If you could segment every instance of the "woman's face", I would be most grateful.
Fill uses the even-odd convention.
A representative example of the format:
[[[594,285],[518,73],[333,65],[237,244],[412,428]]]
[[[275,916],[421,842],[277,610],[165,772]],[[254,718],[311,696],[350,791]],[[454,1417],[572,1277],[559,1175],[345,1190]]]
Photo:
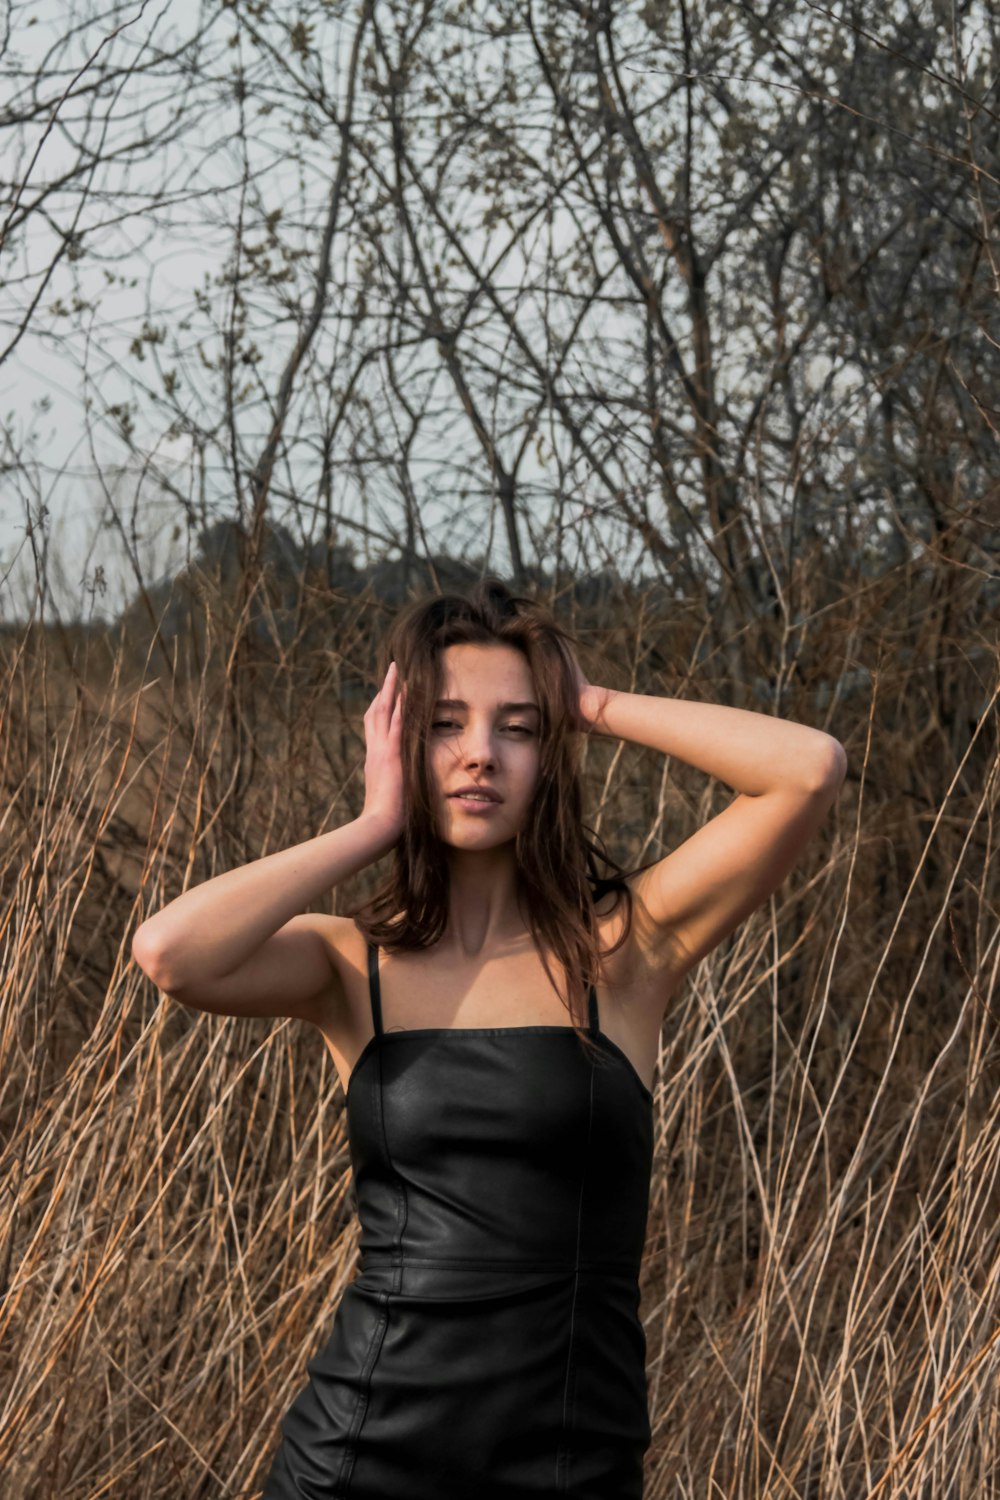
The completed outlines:
[[[515,837],[522,825],[534,791],[539,765],[539,711],[529,668],[521,652],[510,646],[461,644],[445,647],[440,656],[441,685],[431,720],[427,759],[429,780],[443,840],[464,848],[491,847]],[[468,786],[481,786],[502,800],[465,802],[453,794]]]

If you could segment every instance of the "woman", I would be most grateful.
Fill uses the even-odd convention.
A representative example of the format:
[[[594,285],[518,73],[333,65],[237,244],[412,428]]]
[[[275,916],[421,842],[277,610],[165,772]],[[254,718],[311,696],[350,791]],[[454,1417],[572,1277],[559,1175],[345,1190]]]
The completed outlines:
[[[665,1008],[685,973],[777,887],[832,803],[844,776],[843,747],[821,731],[753,712],[599,688],[583,678],[570,639],[540,605],[487,578],[468,594],[415,600],[393,622],[384,683],[365,715],[365,803],[360,817],[337,830],[204,882],[142,925],[132,951],[160,987],[190,1007],[230,1014],[294,1015],[322,1033],[345,1087],[353,1177],[362,1229],[359,1276],[344,1289],[327,1345],[307,1365],[309,1378],[287,1412],[261,1500],[348,1496],[362,1500],[507,1500],[566,1495],[582,1500],[639,1500],[649,1431],[638,1282],[652,1165],[652,1080]],[[631,740],[688,761],[737,789],[735,801],[666,857],[627,875],[601,852],[610,880],[597,876],[595,843],[584,832],[578,762],[584,732]],[[369,902],[346,918],[304,914],[301,908],[390,850],[393,874]]]

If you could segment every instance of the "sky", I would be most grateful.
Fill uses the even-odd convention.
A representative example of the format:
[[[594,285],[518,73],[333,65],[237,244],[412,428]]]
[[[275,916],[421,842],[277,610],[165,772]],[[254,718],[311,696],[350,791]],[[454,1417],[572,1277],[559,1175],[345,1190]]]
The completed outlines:
[[[150,316],[162,326],[191,369],[198,328],[196,296],[207,297],[218,322],[226,294],[211,286],[232,246],[243,160],[230,133],[236,116],[214,116],[202,130],[185,118],[182,139],[131,166],[100,173],[79,217],[79,198],[54,196],[52,213],[34,214],[7,246],[8,265],[16,268],[5,294],[0,290],[0,333],[6,348],[31,297],[39,299],[26,331],[0,365],[0,409],[9,449],[29,455],[26,479],[0,487],[0,618],[24,617],[35,591],[34,549],[46,545],[64,564],[51,567],[52,609],[73,611],[75,600],[99,617],[112,618],[135,590],[136,575],[119,530],[99,524],[111,504],[118,511],[146,577],[156,578],[180,567],[193,540],[177,502],[163,499],[107,422],[87,421],[87,414],[136,399],[135,432],[158,468],[191,494],[197,482],[190,436],[171,433],[159,407],[157,366],[169,363],[166,343],[138,366],[128,347]],[[98,23],[73,32],[66,19],[82,10],[42,0],[15,8],[5,76],[20,103],[32,96],[32,79],[42,77],[41,97],[58,102],[21,133],[10,156],[22,206],[76,162],[78,140],[111,154],[125,146],[158,89],[155,120],[168,120],[175,96],[156,76],[120,90],[108,122],[79,123],[85,103],[59,97],[88,80],[101,65],[195,33],[207,23],[209,64],[221,70],[235,54],[224,45],[236,31],[227,13],[186,0],[120,5],[112,19],[94,5]],[[315,257],[315,220],[304,205],[323,201],[330,175],[329,134],[320,143],[304,190],[296,166],[281,160],[281,122],[253,110],[253,93],[247,103],[252,169],[262,198],[302,209],[309,276]],[[421,497],[421,516],[430,544],[453,550],[492,544],[491,565],[500,572],[510,564],[497,508],[484,522],[481,505],[469,510],[465,532],[451,501],[436,503],[431,484]],[[386,490],[384,506],[366,496],[352,541],[379,556],[398,531],[398,495]],[[295,331],[286,325],[272,334],[263,320],[248,332],[263,349],[262,381],[273,394]],[[348,6],[349,26],[332,20],[323,51],[331,91],[345,74],[356,8]],[[150,229],[133,206],[162,183],[174,197],[167,232],[161,210]],[[43,287],[42,279],[62,236],[70,226],[82,231],[87,253],[76,263],[63,258]],[[234,509],[227,476],[208,472],[206,486],[217,513]],[[415,472],[432,469],[441,455],[432,435],[410,455]],[[545,481],[545,468],[527,453],[521,479]],[[489,57],[489,41],[477,43],[479,64]],[[65,311],[84,304],[76,321]]]
[[[95,23],[74,30],[68,20],[84,13],[82,5],[42,0],[11,6],[11,41],[1,81],[18,109],[41,97],[46,106],[22,131],[6,130],[6,172],[18,186],[17,203],[0,205],[4,223],[77,161],[77,142],[123,162],[95,175],[88,199],[54,192],[5,247],[6,291],[0,286],[0,340],[8,347],[30,299],[38,297],[27,330],[0,364],[0,409],[8,452],[27,457],[21,477],[0,476],[0,620],[27,614],[35,586],[33,551],[47,544],[62,562],[50,570],[55,592],[46,610],[113,618],[136,589],[135,558],[149,581],[178,569],[192,545],[194,530],[186,521],[204,503],[212,518],[236,512],[228,475],[218,465],[199,472],[191,435],[171,429],[162,391],[171,366],[183,370],[188,408],[196,418],[220,408],[216,376],[199,377],[199,358],[218,351],[210,334],[227,322],[229,291],[216,280],[234,243],[237,220],[278,204],[307,254],[295,273],[305,285],[315,263],[316,227],[336,163],[336,133],[329,124],[298,167],[288,154],[289,117],[254,85],[254,56],[229,11],[190,0],[117,0],[113,12],[90,0]],[[484,460],[439,357],[427,340],[413,350],[408,398],[429,396],[441,417],[425,426],[408,458],[423,485],[418,504],[429,548],[463,554],[488,548],[489,566],[502,573],[510,566],[499,508],[475,498],[464,509],[444,488],[470,470],[481,485]],[[399,478],[373,464],[363,492],[336,497],[361,559],[382,556],[400,530]],[[105,116],[92,106],[87,84],[99,68],[200,33],[206,35],[202,52],[188,63],[188,93],[178,87],[177,63],[122,86]],[[274,299],[252,308],[245,341],[258,346],[260,382],[272,398],[296,330],[274,319]],[[330,0],[328,29],[317,40],[325,90],[341,100],[357,7],[348,0]],[[641,542],[611,515],[590,522],[599,553],[583,565],[615,564],[625,576],[644,565]],[[205,113],[203,87],[214,78],[225,79],[237,60],[247,71],[247,158],[238,149],[238,105]],[[495,365],[499,387],[510,364],[512,399],[527,405],[502,327],[477,311],[467,335]],[[359,412],[369,399],[387,428],[380,438],[391,451],[398,401],[378,363],[359,387]],[[322,426],[321,381],[301,377],[295,415],[302,452]],[[505,230],[475,230],[488,199],[475,183],[468,189],[466,242],[482,264]],[[518,471],[519,484],[553,492],[553,455],[531,445]],[[574,456],[567,460],[576,489],[566,498],[568,527],[578,507],[608,500]],[[108,408],[135,401],[134,432],[148,462],[139,462],[115,433]],[[334,292],[344,302],[359,274],[337,237],[332,260]],[[177,141],[127,159],[148,121],[177,130]],[[763,355],[739,326],[726,329],[726,354],[736,365]],[[488,73],[500,47],[479,29],[467,48],[475,69]],[[42,284],[54,252],[70,229],[82,233],[86,253],[76,262],[65,256]],[[557,250],[571,247],[580,225],[556,214],[547,230]],[[316,346],[337,381],[333,323]],[[497,279],[516,286],[528,269],[514,253]],[[859,372],[839,370],[839,399],[849,400],[860,385]],[[567,365],[568,389],[605,375]],[[146,215],[142,206],[154,190],[170,197],[170,208]],[[154,469],[176,486],[182,502],[149,482]],[[820,387],[830,364],[818,355],[809,378]],[[130,347],[149,322],[161,342]],[[561,442],[558,425],[545,422],[541,442]],[[244,452],[260,452],[245,421]],[[378,107],[361,86],[359,108]],[[504,438],[505,456],[520,439],[515,431]],[[611,314],[607,342],[613,348],[618,332]],[[99,524],[113,507],[119,526]],[[487,413],[501,431],[506,412]],[[293,117],[303,138],[309,122]],[[419,120],[412,149],[421,149]]]

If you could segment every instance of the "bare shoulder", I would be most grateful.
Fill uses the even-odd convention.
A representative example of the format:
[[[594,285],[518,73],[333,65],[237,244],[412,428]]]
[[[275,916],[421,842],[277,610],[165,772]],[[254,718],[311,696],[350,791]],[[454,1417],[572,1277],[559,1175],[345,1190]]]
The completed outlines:
[[[653,921],[644,898],[641,871],[621,877],[629,895],[614,887],[603,893],[595,904],[600,946],[607,955],[603,967],[603,976],[610,993],[635,1018],[642,1015],[648,1023],[660,1027],[671,998],[683,981],[683,973],[661,941],[658,924]]]
[[[354,1035],[364,1035],[370,1028],[368,949],[365,937],[351,916],[328,915],[322,918],[322,932],[331,968],[337,978],[329,1002],[322,1017],[321,1029],[328,1043],[332,1043],[335,1049],[350,1049]]]
[[[365,940],[352,917],[325,914],[316,918],[318,931],[323,940],[336,982],[332,988],[328,1019],[335,1020],[349,1004],[351,995],[366,968],[367,959]]]
[[[364,936],[352,917],[323,915],[321,929],[331,967],[336,979],[326,1003],[315,1022],[346,1090],[354,1063],[371,1035],[370,993],[368,967],[368,947]]]

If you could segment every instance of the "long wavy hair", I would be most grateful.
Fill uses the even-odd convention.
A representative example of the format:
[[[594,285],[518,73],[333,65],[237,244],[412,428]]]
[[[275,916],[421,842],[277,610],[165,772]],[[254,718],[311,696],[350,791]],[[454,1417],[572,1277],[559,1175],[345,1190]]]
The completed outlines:
[[[435,703],[440,693],[440,652],[458,643],[505,645],[521,651],[528,663],[540,709],[539,771],[533,798],[515,841],[519,901],[548,976],[562,998],[546,957],[554,952],[568,981],[565,1002],[575,1031],[587,1049],[587,987],[599,977],[603,961],[626,941],[632,919],[632,894],[624,879],[626,871],[608,854],[599,835],[584,824],[580,772],[583,736],[576,728],[576,688],[568,648],[578,644],[537,600],[513,593],[501,579],[486,576],[465,592],[423,596],[401,607],[379,652],[378,679],[382,680],[391,660],[407,690],[401,737],[406,822],[392,853],[392,871],[381,888],[349,914],[368,941],[392,950],[428,949],[444,935],[448,911],[448,867],[435,819],[425,755]],[[616,889],[627,902],[621,937],[606,951],[599,947],[594,905],[607,889]]]

